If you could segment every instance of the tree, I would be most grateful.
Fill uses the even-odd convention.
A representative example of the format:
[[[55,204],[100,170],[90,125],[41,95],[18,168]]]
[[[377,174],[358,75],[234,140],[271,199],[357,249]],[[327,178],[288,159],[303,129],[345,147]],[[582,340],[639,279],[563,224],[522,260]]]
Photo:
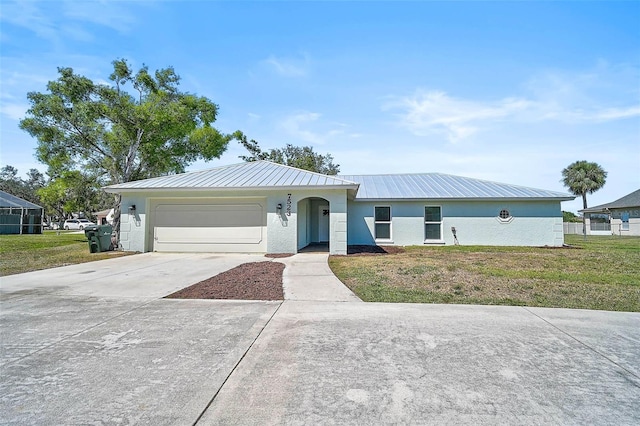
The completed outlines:
[[[27,180],[24,180],[18,176],[18,169],[9,165],[5,165],[0,171],[0,190],[4,191],[21,198],[36,204],[40,204],[40,199],[37,193],[37,191],[45,185],[44,175],[36,169],[30,169],[27,175]]]
[[[601,166],[596,163],[584,161],[576,161],[561,171],[563,178],[561,182],[575,195],[582,197],[583,203],[583,208],[587,209],[587,194],[591,194],[602,188],[606,182],[607,172]]]
[[[582,219],[578,216],[577,216],[572,212],[566,211],[562,211],[563,218],[563,222],[580,222],[581,220]]]
[[[184,172],[186,166],[195,160],[219,158],[234,135],[224,135],[210,125],[216,120],[218,106],[208,99],[177,90],[180,78],[171,67],[150,73],[146,65],[135,73],[125,59],[114,60],[109,84],[95,83],[88,78],[74,73],[71,68],[58,68],[59,78],[47,84],[47,93],[31,92],[27,95],[30,105],[27,115],[20,123],[20,127],[38,140],[36,155],[39,161],[49,166],[49,174],[54,180],[69,171],[82,170],[84,176],[96,176],[98,185],[114,184],[174,173]],[[120,195],[115,195],[114,229],[119,233],[120,219]]]
[[[238,132],[233,136],[248,150],[251,155],[239,157],[245,161],[249,161],[266,160],[298,168],[328,175],[336,175],[339,171],[339,165],[333,163],[333,158],[330,154],[322,155],[315,152],[311,146],[306,146],[300,147],[288,144],[284,148],[278,149],[271,149],[267,152],[262,151],[258,144],[255,140],[248,140],[242,133]]]
[[[598,163],[583,161],[574,162],[561,171],[563,178],[561,181],[574,195],[581,196],[583,201],[583,209],[587,209],[587,194],[591,194],[602,188],[606,182],[607,173]],[[583,226],[583,234],[586,238],[585,214],[582,218]]]
[[[95,177],[86,175],[79,171],[75,170],[62,172],[59,176],[52,179],[43,187],[38,190],[38,194],[45,209],[49,212],[53,213],[61,219],[67,217],[74,212],[93,212],[107,208],[111,203],[106,193],[102,191]]]

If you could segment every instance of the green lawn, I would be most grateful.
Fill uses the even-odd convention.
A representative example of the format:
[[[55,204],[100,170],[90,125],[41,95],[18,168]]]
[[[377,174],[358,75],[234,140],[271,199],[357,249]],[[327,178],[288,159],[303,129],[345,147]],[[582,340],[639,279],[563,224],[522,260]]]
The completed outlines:
[[[405,253],[371,256],[331,256],[329,263],[335,274],[364,301],[393,302],[440,303],[541,306],[640,312],[640,237],[588,236],[586,242],[582,236],[570,235],[564,238],[573,248],[491,247],[477,246],[407,247]]]
[[[98,260],[124,255],[128,253],[120,252],[90,253],[87,240],[84,234],[65,231],[46,231],[42,235],[0,235],[0,276],[2,276],[43,269]]]

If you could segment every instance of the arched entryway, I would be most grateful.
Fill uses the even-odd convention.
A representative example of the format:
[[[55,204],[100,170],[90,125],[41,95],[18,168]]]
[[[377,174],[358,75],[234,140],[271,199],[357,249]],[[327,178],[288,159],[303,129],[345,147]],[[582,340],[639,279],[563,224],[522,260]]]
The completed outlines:
[[[329,251],[330,237],[330,202],[324,198],[316,197],[309,197],[299,201],[297,207],[297,245],[298,251]]]

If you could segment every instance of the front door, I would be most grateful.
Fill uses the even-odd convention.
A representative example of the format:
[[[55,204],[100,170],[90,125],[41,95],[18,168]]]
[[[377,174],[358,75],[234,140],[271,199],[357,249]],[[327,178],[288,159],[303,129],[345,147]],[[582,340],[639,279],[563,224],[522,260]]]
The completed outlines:
[[[329,242],[329,208],[328,204],[323,206],[319,206],[318,215],[318,238],[319,242]]]

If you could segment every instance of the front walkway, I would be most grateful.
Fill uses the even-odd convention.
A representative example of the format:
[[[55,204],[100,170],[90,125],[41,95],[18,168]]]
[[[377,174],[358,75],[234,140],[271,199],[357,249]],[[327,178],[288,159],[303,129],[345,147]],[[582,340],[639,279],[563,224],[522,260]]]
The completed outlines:
[[[284,263],[286,267],[283,273],[283,285],[285,300],[312,301],[353,302],[363,302],[334,275],[328,265],[328,253],[299,253],[291,257],[277,259],[278,262]]]

